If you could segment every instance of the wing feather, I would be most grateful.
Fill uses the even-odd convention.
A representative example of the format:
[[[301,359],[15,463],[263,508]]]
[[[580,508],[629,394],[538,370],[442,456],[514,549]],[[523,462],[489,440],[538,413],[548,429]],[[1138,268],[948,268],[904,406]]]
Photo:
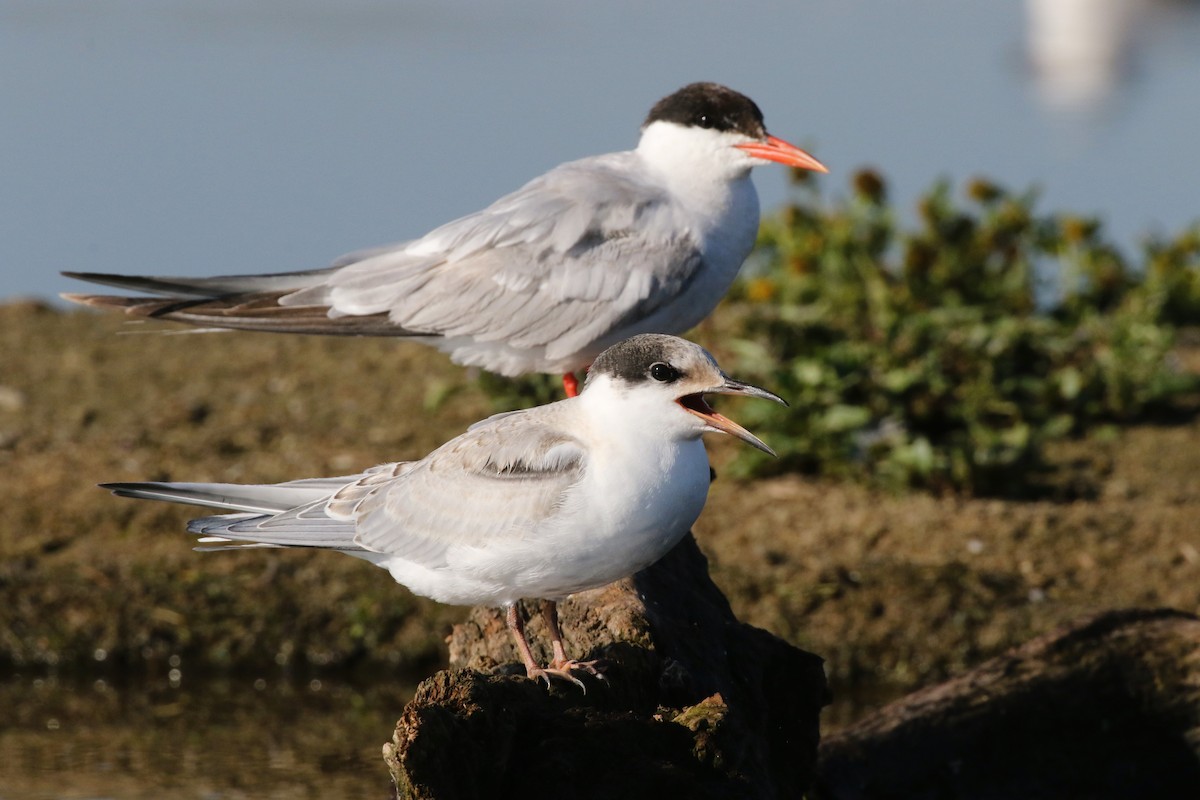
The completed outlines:
[[[302,504],[328,496],[356,476],[299,480],[279,484],[255,485],[208,483],[126,482],[101,484],[101,488],[108,489],[118,496],[142,499],[150,499],[197,505],[206,507],[267,514],[282,512]]]
[[[393,323],[410,331],[487,341],[505,341],[518,348],[548,347],[565,356],[588,347],[593,341],[675,299],[702,269],[700,244],[678,217],[679,210],[661,187],[635,177],[640,171],[630,168],[634,153],[618,153],[561,165],[485,209],[442,226],[418,240],[387,250],[376,250],[330,274],[321,299],[341,314],[387,314]],[[283,303],[313,302],[311,291],[284,298]]]
[[[226,276],[199,279],[68,273],[73,277],[150,293],[158,297],[66,296],[77,303],[124,310],[130,316],[172,319],[202,326],[299,333],[425,337],[459,363],[474,364],[505,374],[575,368],[613,342],[643,329],[637,325],[680,297],[704,271],[703,247],[684,208],[641,166],[637,152],[626,151],[564,164],[481,210],[439,227],[418,240],[352,253],[326,269],[270,275]],[[657,330],[675,329],[709,309],[678,309],[675,314],[654,321]]]
[[[358,475],[265,485],[178,483],[116,483],[103,485],[119,496],[189,503],[233,512],[194,519],[187,530],[198,535],[205,550],[251,547],[304,547],[336,550],[379,563],[399,559],[433,570],[449,564],[455,554],[473,550],[494,537],[532,537],[554,522],[555,515],[568,503],[587,466],[586,450],[563,423],[564,402],[532,410],[506,413],[482,421],[420,461],[379,465]]]
[[[496,536],[531,536],[552,519],[586,469],[585,448],[560,426],[548,424],[557,406],[541,406],[537,418],[523,412],[501,415],[477,425],[394,478],[368,486],[353,485],[338,493],[329,504],[337,513],[352,516],[357,524],[356,543],[368,550],[388,554],[432,568],[444,565],[451,549],[477,546]]]

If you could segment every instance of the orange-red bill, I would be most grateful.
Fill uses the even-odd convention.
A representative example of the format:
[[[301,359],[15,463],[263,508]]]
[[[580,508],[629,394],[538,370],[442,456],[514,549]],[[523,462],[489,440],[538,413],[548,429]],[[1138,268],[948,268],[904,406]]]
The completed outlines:
[[[797,168],[811,170],[827,174],[828,169],[820,162],[808,153],[793,145],[779,138],[768,135],[765,142],[752,142],[739,144],[735,146],[755,157]]]
[[[768,454],[777,457],[776,452],[753,434],[737,423],[714,411],[708,415],[691,411],[705,420],[710,430],[727,433]]]

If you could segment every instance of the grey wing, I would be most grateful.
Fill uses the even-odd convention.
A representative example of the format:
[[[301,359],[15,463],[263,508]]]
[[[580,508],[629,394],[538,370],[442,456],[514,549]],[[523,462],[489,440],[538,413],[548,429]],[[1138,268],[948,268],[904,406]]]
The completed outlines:
[[[624,151],[561,165],[481,211],[449,223],[416,240],[347,254],[327,268],[300,272],[193,279],[65,272],[76,278],[160,296],[151,298],[81,294],[63,295],[76,303],[120,310],[130,316],[178,320],[197,325],[265,331],[349,335],[462,337],[479,342],[501,342],[520,350],[544,348],[544,359],[554,361],[584,352],[675,299],[697,277],[703,265],[702,251],[682,210],[663,189],[641,172],[636,154]]]
[[[450,548],[478,546],[496,537],[535,536],[540,526],[552,524],[586,469],[586,452],[580,443],[553,423],[556,407],[551,405],[525,413],[507,415],[471,429],[391,480],[361,481],[340,491],[329,503],[329,516],[356,521],[355,543],[366,550],[395,556],[432,568],[444,565]]]
[[[283,304],[327,303],[333,316],[387,314],[393,324],[409,332],[470,337],[478,341],[503,341],[516,348],[547,347],[548,359],[573,354],[632,320],[643,318],[684,291],[702,267],[700,245],[668,193],[640,175],[634,153],[616,153],[562,165],[483,210],[440,227],[417,241],[366,252],[328,275],[323,285],[283,298]]]
[[[383,469],[394,471],[404,465],[384,465],[361,475],[332,478],[299,480],[280,484],[252,485],[201,483],[123,482],[100,485],[118,496],[190,504],[236,512],[199,518],[188,523],[188,531],[208,538],[200,540],[203,544],[220,543],[219,547],[205,547],[200,549],[231,549],[243,547],[314,547],[352,552],[362,550],[354,543],[354,524],[330,518],[324,510],[331,495],[350,482],[362,480]]]
[[[360,476],[297,480],[284,483],[259,485],[211,483],[158,482],[125,482],[99,484],[117,496],[182,503],[229,510],[265,514],[280,513],[303,504],[326,498],[351,481],[356,480]]]

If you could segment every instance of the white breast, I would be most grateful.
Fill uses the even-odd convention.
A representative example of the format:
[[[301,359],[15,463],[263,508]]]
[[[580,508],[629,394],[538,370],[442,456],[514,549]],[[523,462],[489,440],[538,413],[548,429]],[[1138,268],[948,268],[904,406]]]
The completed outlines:
[[[606,441],[602,448],[590,454],[589,467],[582,481],[564,498],[562,513],[523,536],[494,539],[481,546],[455,548],[448,556],[448,565],[434,574],[403,563],[384,563],[396,579],[417,592],[446,603],[502,605],[524,598],[557,598],[607,584],[633,574],[660,559],[687,533],[703,509],[709,485],[708,459],[701,440],[639,442],[630,438]]]

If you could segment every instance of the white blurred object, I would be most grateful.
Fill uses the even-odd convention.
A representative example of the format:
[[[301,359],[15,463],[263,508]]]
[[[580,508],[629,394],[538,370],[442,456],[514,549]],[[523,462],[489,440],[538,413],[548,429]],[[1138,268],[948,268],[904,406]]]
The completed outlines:
[[[1047,105],[1061,110],[1079,110],[1097,106],[1107,99],[1119,81],[1128,59],[1135,21],[1145,8],[1146,0],[1026,0],[1029,57],[1033,65],[1039,90]]]

